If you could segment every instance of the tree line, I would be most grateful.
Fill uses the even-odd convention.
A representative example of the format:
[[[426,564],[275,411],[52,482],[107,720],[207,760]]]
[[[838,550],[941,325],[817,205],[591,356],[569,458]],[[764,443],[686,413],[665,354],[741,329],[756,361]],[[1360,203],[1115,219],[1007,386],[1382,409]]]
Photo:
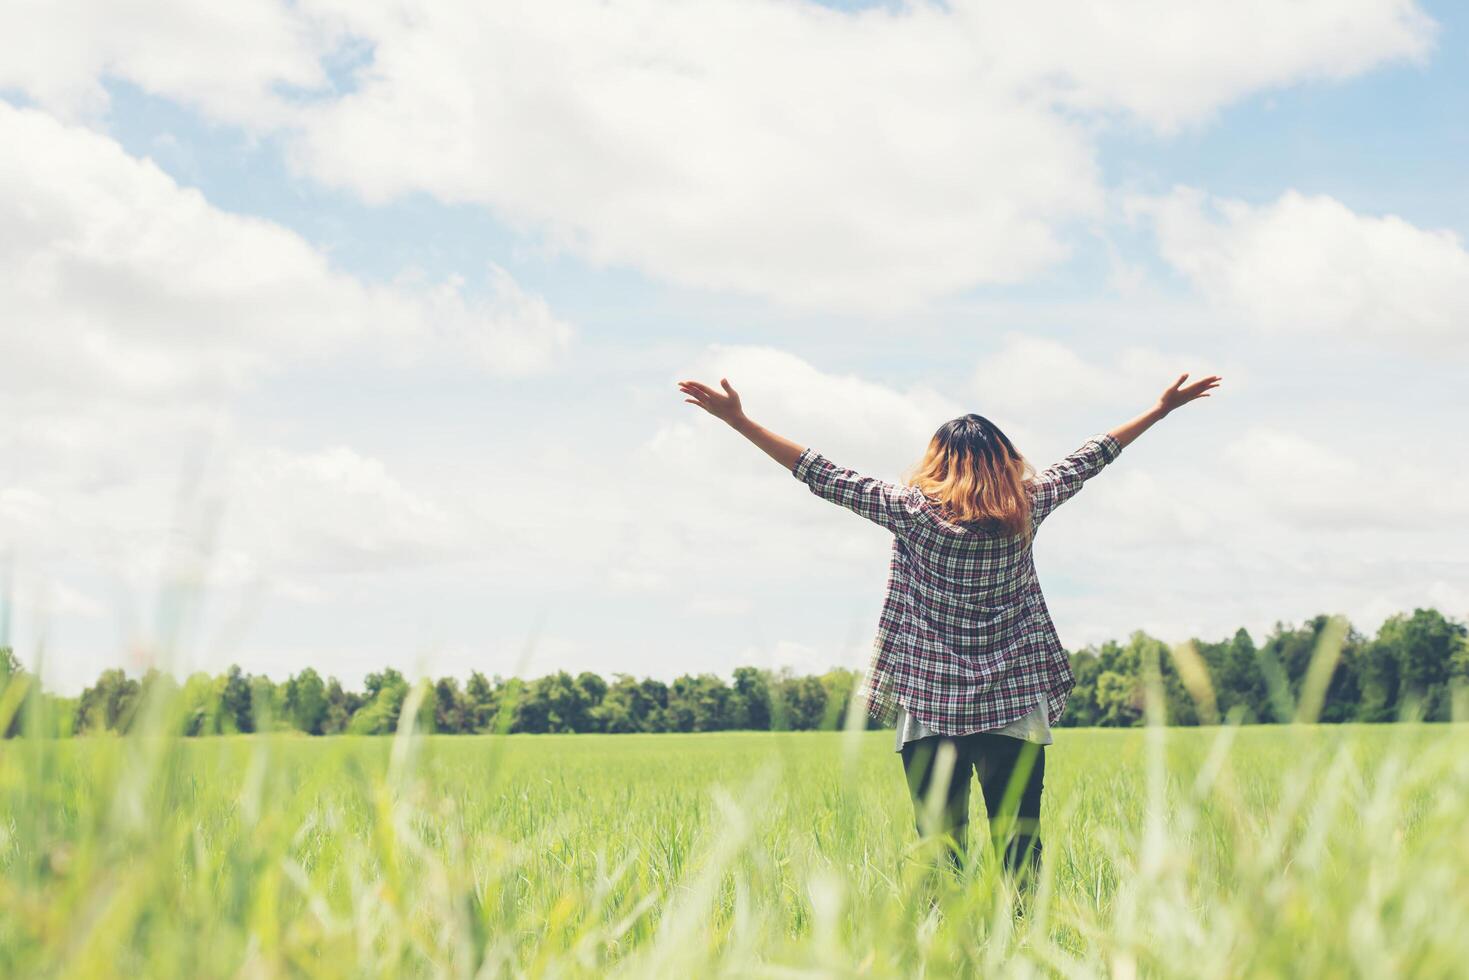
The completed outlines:
[[[442,677],[411,698],[414,685],[393,667],[369,674],[359,691],[308,667],[280,682],[232,666],[222,674],[195,673],[181,681],[154,669],[135,679],[120,669],[107,669],[75,699],[53,695],[33,684],[9,648],[0,647],[0,730],[8,736],[25,731],[28,711],[45,720],[44,733],[58,735],[132,731],[143,725],[148,704],[166,728],[187,736],[279,731],[310,734],[386,734],[397,730],[406,706],[415,701],[419,727],[439,733],[605,733],[831,729],[842,726],[859,679],[855,671],[837,668],[815,676],[749,667],[735,668],[729,682],[713,674],[687,674],[669,682],[617,673],[610,682],[595,673],[559,671],[533,680],[471,673],[466,682]],[[1152,686],[1167,724],[1190,725],[1236,719],[1245,723],[1279,723],[1297,718],[1302,700],[1312,700],[1311,716],[1325,722],[1389,722],[1405,715],[1441,722],[1469,709],[1469,628],[1434,609],[1391,616],[1370,639],[1338,617],[1318,616],[1297,627],[1280,624],[1258,645],[1244,628],[1222,642],[1191,641],[1175,649],[1139,630],[1125,643],[1111,641],[1069,654],[1077,683],[1059,725],[1121,727],[1144,724]]]
[[[1387,722],[1410,716],[1427,721],[1469,720],[1469,628],[1433,609],[1417,609],[1412,613],[1391,616],[1370,639],[1340,617],[1319,615],[1296,627],[1280,624],[1258,645],[1244,628],[1220,642],[1192,641],[1187,645],[1206,684],[1190,683],[1190,659],[1139,631],[1124,645],[1112,641],[1070,656],[1077,681],[1062,724],[1121,727],[1144,724],[1147,705],[1146,687],[1150,674],[1161,689],[1166,723],[1190,726],[1237,716],[1243,723],[1277,723],[1295,720],[1308,693],[1315,694],[1310,716],[1322,722]],[[1325,647],[1327,670],[1318,669],[1314,691],[1308,692],[1317,651]]]

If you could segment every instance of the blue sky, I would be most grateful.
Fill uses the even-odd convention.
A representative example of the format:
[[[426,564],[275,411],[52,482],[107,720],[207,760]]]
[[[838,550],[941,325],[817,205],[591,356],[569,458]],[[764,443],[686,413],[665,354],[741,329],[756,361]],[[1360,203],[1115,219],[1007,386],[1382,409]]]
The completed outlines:
[[[180,19],[171,2],[149,0],[128,23],[82,1],[0,31],[0,216],[10,223],[0,375],[16,406],[0,425],[0,553],[9,555],[12,641],[66,690],[113,663],[217,670],[231,661],[281,677],[307,662],[352,682],[384,663],[446,674],[584,669],[662,676],[748,664],[864,664],[886,567],[884,534],[828,507],[675,396],[675,378],[729,373],[757,418],[852,465],[896,480],[947,416],[976,409],[1002,422],[1038,466],[1141,410],[1181,370],[1225,375],[1220,397],[1164,422],[1049,524],[1036,556],[1064,641],[1075,647],[1145,628],[1171,641],[1342,611],[1365,629],[1418,604],[1469,614],[1460,378],[1469,300],[1469,11],[1449,4],[1360,0],[1146,13],[1142,0],[1060,5],[1046,16],[982,2],[829,10],[781,1],[480,6],[432,0],[404,22],[393,5],[240,0]]]

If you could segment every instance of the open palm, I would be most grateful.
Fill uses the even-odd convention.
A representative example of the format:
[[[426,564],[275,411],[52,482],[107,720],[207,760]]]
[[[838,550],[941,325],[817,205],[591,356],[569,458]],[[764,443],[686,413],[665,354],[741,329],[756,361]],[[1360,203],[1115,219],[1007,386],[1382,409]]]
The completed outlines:
[[[1189,384],[1185,384],[1189,374],[1185,373],[1160,395],[1159,406],[1166,412],[1170,412],[1174,409],[1196,399],[1209,397],[1209,391],[1217,386],[1222,378],[1218,376],[1209,376]]]
[[[739,395],[726,379],[721,379],[722,392],[699,382],[688,380],[679,382],[678,386],[680,391],[687,396],[686,401],[699,407],[715,417],[732,424],[742,416],[743,410]]]

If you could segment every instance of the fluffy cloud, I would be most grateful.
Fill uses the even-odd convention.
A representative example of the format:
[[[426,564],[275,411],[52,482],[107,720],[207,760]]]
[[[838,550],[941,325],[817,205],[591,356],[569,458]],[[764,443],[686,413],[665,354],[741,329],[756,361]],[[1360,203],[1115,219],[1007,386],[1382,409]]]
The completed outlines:
[[[1437,25],[1411,0],[1239,0],[1230,4],[1177,3],[1166,0],[1051,0],[1037,3],[980,2],[955,4],[956,15],[993,43],[998,64],[1019,81],[1045,80],[1061,103],[1074,109],[1121,112],[1164,132],[1193,121],[1254,92],[1312,80],[1339,81],[1394,59],[1422,59],[1432,47]]]
[[[234,462],[228,481],[232,542],[251,562],[267,573],[343,572],[390,568],[464,553],[466,522],[440,499],[423,490],[406,487],[379,459],[368,457],[343,445],[315,452],[293,453],[272,449],[243,455]]]
[[[217,497],[233,508],[233,536],[215,557],[224,580],[237,583],[254,575],[393,565],[463,552],[453,519],[388,473],[382,462],[349,449],[269,449],[237,414],[236,403],[278,372],[324,365],[328,357],[355,353],[384,366],[415,360],[476,364],[490,374],[519,375],[546,369],[567,344],[571,329],[505,271],[492,265],[486,289],[472,292],[461,283],[371,285],[336,271],[310,243],[277,224],[222,212],[148,162],[131,157],[109,138],[60,123],[43,112],[0,105],[0,317],[0,379],[8,408],[0,422],[0,550],[35,570],[71,563],[147,588],[172,545],[181,485],[191,472],[207,476]]]
[[[331,269],[325,257],[295,233],[267,221],[221,212],[193,189],[183,188],[149,162],[132,158],[110,139],[60,124],[44,113],[0,105],[0,256],[8,274],[0,282],[0,307],[13,327],[0,334],[0,377],[12,393],[65,380],[69,389],[132,395],[210,391],[240,385],[273,364],[338,350],[350,342],[401,349],[438,334],[449,338],[455,357],[468,355],[496,373],[516,374],[543,367],[568,340],[570,329],[551,315],[542,300],[522,292],[507,273],[495,267],[487,296],[466,296],[455,282],[427,288],[368,285]]]
[[[994,352],[980,361],[973,374],[974,393],[997,422],[1002,418],[1015,419],[1023,429],[1054,428],[1084,412],[1094,426],[1099,407],[1120,413],[1140,411],[1180,374],[1192,369],[1195,374],[1224,373],[1224,367],[1195,354],[1171,354],[1138,345],[1098,356],[1084,355],[1075,348],[1050,337],[1009,333]]]
[[[986,281],[1014,281],[1064,256],[1054,223],[1094,212],[1099,202],[1092,151],[1082,132],[1046,108],[986,81],[982,57],[936,10],[848,15],[804,4],[704,2],[697,3],[429,5],[406,17],[344,8],[353,30],[374,39],[374,59],[353,93],[303,110],[296,160],[308,173],[376,200],[424,189],[448,200],[479,203],[595,263],[630,266],[682,284],[763,294],[794,306],[861,311],[886,308]]]
[[[1235,200],[1212,199],[1195,189],[1179,188],[1166,197],[1133,199],[1130,210],[1153,221],[1162,257],[1219,307],[1258,328],[1272,331],[1348,335],[1415,343],[1434,351],[1469,339],[1469,252],[1455,232],[1423,230],[1395,216],[1376,217],[1357,214],[1333,198],[1288,192],[1271,204],[1257,206]]]
[[[1121,111],[1165,127],[1193,118],[1254,90],[1311,77],[1341,77],[1390,59],[1424,52],[1430,24],[1412,5],[1395,2],[1253,4],[1256,10],[1134,2],[1033,4],[962,3],[842,14],[811,5],[723,0],[674,4],[637,0],[628,3],[428,5],[412,12],[342,4],[349,30],[374,42],[374,59],[354,92],[305,111],[298,160],[308,172],[376,200],[422,188],[450,200],[481,203],[596,262],[624,264],[688,285],[762,293],[790,305],[854,311],[891,310],[979,284],[1021,280],[1065,255],[1061,225],[1097,213],[1100,197],[1090,134],[1063,110]]]
[[[103,111],[109,102],[104,83],[109,78],[124,79],[148,91],[194,105],[219,118],[270,125],[283,119],[282,89],[318,90],[328,82],[320,62],[330,40],[293,5],[273,0],[245,0],[203,5],[184,0],[152,0],[123,4],[77,0],[23,0],[0,6],[0,89],[20,89],[49,111],[64,117],[85,117]]]
[[[1469,515],[1469,471],[1461,470],[1456,459],[1425,456],[1411,446],[1416,440],[1404,439],[1400,445],[1374,445],[1370,454],[1340,450],[1288,430],[1262,425],[1228,444],[1224,458],[1262,505],[1256,518],[1277,521],[1282,527],[1324,532],[1421,531],[1463,523]],[[1424,492],[1425,485],[1432,485],[1436,492]]]
[[[149,0],[120,23],[80,16],[81,34],[43,17],[20,17],[0,31],[1,80],[52,107],[97,100],[99,77],[122,77],[231,121],[294,133],[294,160],[312,176],[375,201],[416,192],[488,206],[505,220],[598,264],[628,266],[679,284],[757,294],[797,307],[879,312],[908,307],[979,284],[1020,281],[1065,256],[1067,224],[1098,215],[1101,197],[1090,114],[1120,114],[1166,130],[1255,91],[1309,79],[1347,77],[1389,60],[1421,57],[1432,44],[1433,23],[1408,0],[1313,0],[1217,5],[1128,0],[1012,4],[986,0],[847,11],[775,0],[647,0],[495,3],[308,0],[286,6],[264,0],[182,11],[174,0]],[[348,64],[367,51],[340,92],[324,78],[323,63]]]

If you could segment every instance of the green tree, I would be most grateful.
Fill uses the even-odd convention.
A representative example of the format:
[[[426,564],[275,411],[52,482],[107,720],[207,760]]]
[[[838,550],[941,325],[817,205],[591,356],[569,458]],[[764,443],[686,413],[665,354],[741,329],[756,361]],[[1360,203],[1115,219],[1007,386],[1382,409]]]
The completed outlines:
[[[675,679],[668,692],[667,715],[672,730],[688,732],[701,732],[725,730],[729,727],[729,689],[722,680],[714,674],[705,673],[698,675],[685,675]]]
[[[496,690],[482,673],[475,671],[471,674],[465,690],[468,730],[475,732],[490,731],[494,722],[499,708],[499,698]]]
[[[345,691],[337,677],[332,676],[327,680],[325,693],[326,707],[321,726],[321,734],[340,734],[348,729],[352,715],[361,705],[361,696]]]
[[[774,687],[778,701],[777,718],[785,730],[813,730],[819,728],[825,715],[827,694],[818,677],[806,676],[796,677],[788,670],[783,670],[777,677]]]
[[[1104,670],[1097,676],[1096,683],[1097,724],[1112,727],[1128,727],[1138,724],[1143,717],[1144,695],[1139,678],[1126,676],[1114,670]]]
[[[608,683],[598,675],[592,672],[583,672],[577,675],[575,683],[580,693],[580,709],[573,723],[574,730],[580,732],[591,732],[601,730],[597,710],[604,698],[608,689]]]
[[[282,715],[282,696],[279,685],[275,684],[267,675],[249,675],[251,713],[254,730],[262,732],[277,730],[285,726],[286,722]]]
[[[1342,643],[1338,663],[1329,684],[1318,720],[1325,723],[1340,723],[1357,719],[1362,698],[1360,672],[1366,643],[1363,636],[1354,628],[1349,627]]]
[[[696,679],[689,674],[674,679],[668,690],[667,715],[669,730],[677,732],[691,732],[695,730],[696,714],[695,710],[696,690]]]
[[[642,693],[639,683],[630,675],[620,673],[615,675],[600,702],[592,713],[597,730],[609,733],[629,733],[639,731],[639,719],[642,713]]]
[[[217,679],[204,672],[196,672],[188,677],[179,692],[179,707],[181,711],[180,732],[187,737],[221,734],[222,729],[221,691],[225,679]]]
[[[238,665],[231,665],[227,671],[221,697],[220,708],[226,724],[232,726],[232,730],[241,733],[249,733],[255,730],[252,706],[251,687]]]
[[[370,674],[365,678],[366,699],[362,707],[352,715],[348,729],[353,734],[391,734],[396,732],[402,708],[409,692],[409,686],[402,674],[392,668],[386,668],[382,671]]]
[[[468,702],[459,687],[457,679],[446,677],[441,679],[434,685],[433,698],[434,702],[433,719],[435,732],[450,734],[466,733],[473,730]]]
[[[15,656],[10,646],[0,646],[0,707],[12,711],[7,722],[2,715],[0,721],[4,728],[0,735],[6,738],[16,737],[22,730],[23,722],[24,704],[20,699],[26,698],[26,689],[29,685],[23,666]],[[9,698],[5,697],[13,681],[16,687]],[[8,704],[11,700],[16,703]]]
[[[660,732],[671,731],[667,708],[670,694],[668,684],[648,677],[639,684],[640,697],[639,701],[638,730],[644,732]]]
[[[577,725],[585,726],[588,709],[584,693],[568,672],[561,671],[537,679],[528,684],[516,708],[514,731],[533,733],[561,733],[578,731]]]
[[[824,730],[835,730],[843,727],[849,705],[857,684],[857,675],[855,671],[842,668],[835,668],[819,676],[819,680],[825,692],[826,701],[823,716],[818,726]]]
[[[1237,708],[1242,721],[1246,723],[1272,719],[1267,685],[1256,645],[1247,630],[1241,628],[1236,632],[1222,658],[1222,671],[1215,681],[1216,693],[1222,717]]]
[[[1399,614],[1388,618],[1380,628],[1374,646],[1379,647],[1381,657],[1395,660],[1399,711],[1410,701],[1424,720],[1443,721],[1450,718],[1450,698],[1449,683],[1456,656],[1466,635],[1466,627],[1445,617],[1436,610],[1419,608],[1409,615]]]
[[[297,730],[313,735],[322,734],[328,711],[327,687],[314,668],[307,667],[287,681],[284,688],[283,711],[291,726]]]
[[[1399,660],[1396,649],[1380,632],[1378,637],[1366,645],[1361,652],[1358,667],[1360,691],[1357,719],[1364,722],[1386,722],[1394,720],[1397,714],[1399,690]]]
[[[75,732],[124,731],[131,724],[140,697],[140,685],[138,681],[127,677],[121,669],[112,668],[103,671],[94,685],[84,690],[79,701],[75,724]]]
[[[766,673],[754,667],[737,667],[733,672],[733,681],[729,704],[730,727],[740,729],[769,730],[771,726],[771,707],[770,686]]]
[[[1100,724],[1097,697],[1097,679],[1102,670],[1101,661],[1097,651],[1093,646],[1071,654],[1069,658],[1075,684],[1058,725],[1084,727]]]
[[[1461,635],[1455,651],[1450,661],[1449,678],[1451,697],[1451,717],[1457,721],[1469,721],[1469,635]]]

